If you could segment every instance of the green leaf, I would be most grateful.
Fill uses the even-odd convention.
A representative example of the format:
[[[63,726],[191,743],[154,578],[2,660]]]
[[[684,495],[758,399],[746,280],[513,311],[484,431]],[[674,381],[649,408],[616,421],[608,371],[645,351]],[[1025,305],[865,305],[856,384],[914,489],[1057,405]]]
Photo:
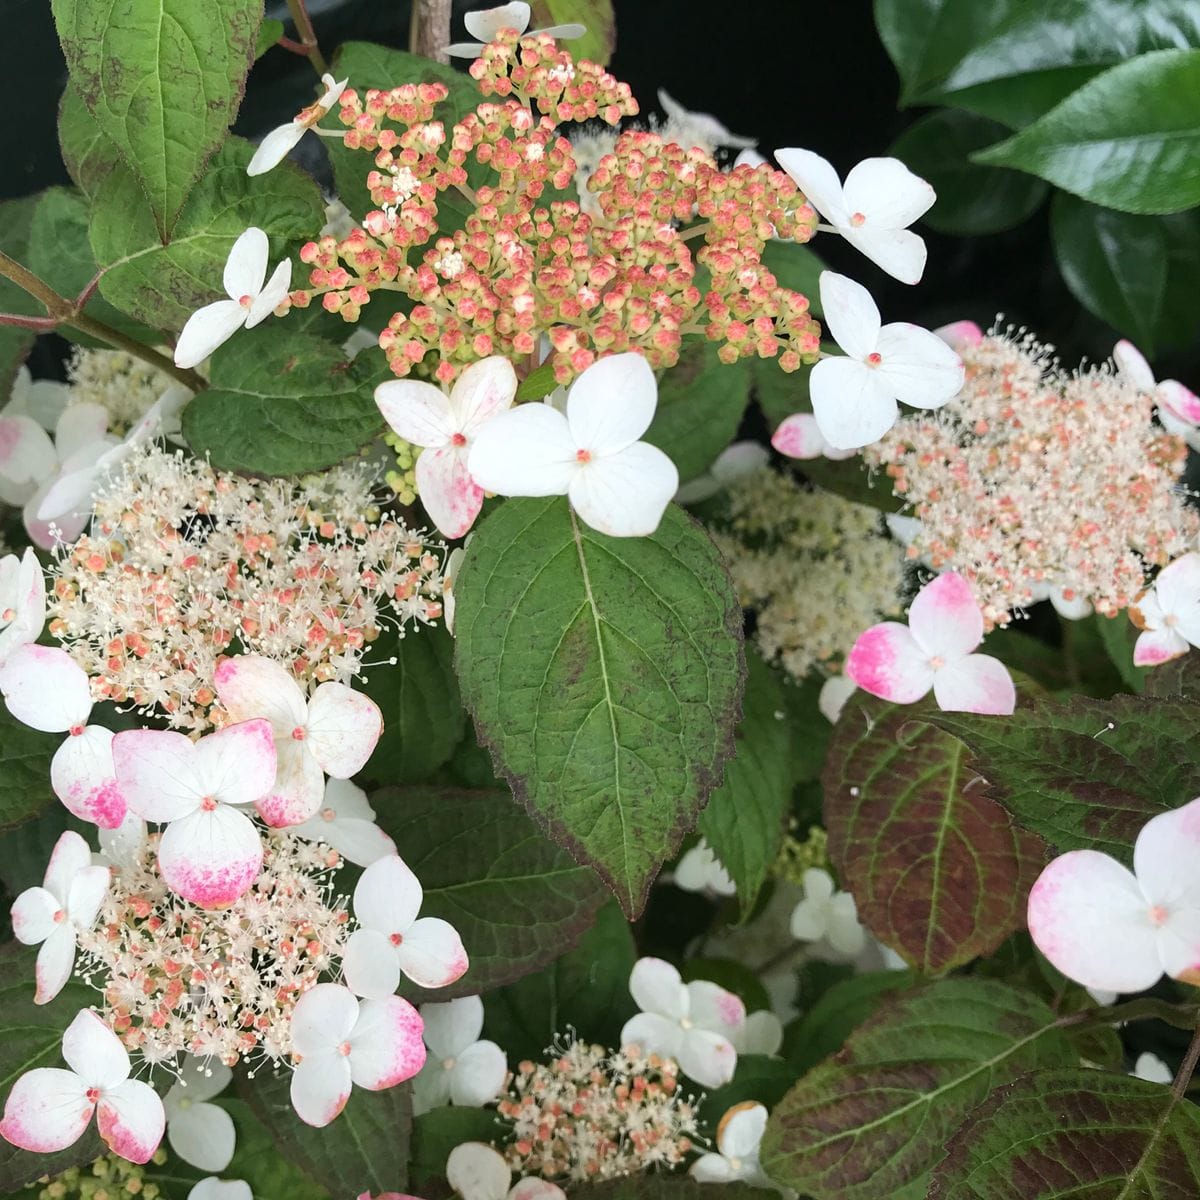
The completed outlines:
[[[315,335],[291,332],[285,325],[267,325],[239,333],[212,356],[211,387],[203,391],[184,409],[183,430],[193,452],[208,455],[216,468],[257,475],[295,475],[322,470],[356,453],[383,430],[385,424],[374,401],[370,368],[347,359],[339,346]]]
[[[754,1101],[772,1109],[796,1081],[797,1072],[790,1063],[780,1058],[754,1054],[738,1055],[734,1076],[729,1082],[705,1095],[698,1106],[698,1114],[702,1131],[711,1138],[715,1139],[720,1121],[726,1112],[735,1105]]]
[[[1003,720],[953,713],[930,713],[924,717],[968,744],[973,753],[973,767],[987,779],[991,793],[1023,827],[1039,834],[1057,850],[1097,849],[1128,863],[1136,835],[1147,820],[1200,793],[1200,747],[1194,733],[1200,722],[1200,703],[1119,695],[1105,702],[1078,697],[1065,704],[1034,699]]]
[[[7,829],[35,817],[55,801],[49,783],[50,761],[62,740],[61,736],[37,731],[15,720],[4,705],[0,704],[0,829]]]
[[[726,766],[725,779],[700,815],[698,828],[735,883],[743,913],[750,913],[769,869],[779,855],[795,777],[794,734],[787,721],[787,694],[778,676],[753,652],[747,654],[747,679],[743,705],[743,719],[735,734],[735,755]]]
[[[256,61],[275,45],[284,34],[285,28],[282,21],[275,19],[264,19],[259,28],[256,40],[254,55]]]
[[[0,1098],[6,1101],[11,1086],[19,1076],[32,1069],[63,1066],[60,1047],[63,1032],[81,1009],[93,1005],[97,993],[76,979],[70,979],[54,1002],[39,1007],[33,1003],[36,949],[9,942],[0,948]],[[105,1153],[93,1123],[77,1143],[55,1154],[37,1154],[19,1149],[0,1138],[0,1193],[10,1194],[48,1174],[53,1175],[72,1166],[82,1165]],[[0,744],[7,745],[7,731]]]
[[[1192,1103],[1179,1102],[1167,1087],[1132,1077],[1088,1070],[1038,1071],[998,1090],[979,1107],[951,1139],[928,1192],[929,1200],[977,1200],[981,1197],[1036,1197],[1040,1200],[1135,1200],[1200,1195],[1200,1113]]]
[[[430,788],[384,789],[371,797],[379,825],[393,837],[405,861],[420,879],[424,892],[421,916],[444,918],[458,930],[470,958],[469,971],[456,983],[419,997],[438,1001],[484,992],[540,969],[573,946],[592,922],[604,895],[592,873],[542,836],[506,794],[498,791],[472,792]]]
[[[720,781],[724,761],[732,752],[744,671],[739,604],[715,548],[700,527],[675,506],[668,507],[656,532],[645,538],[609,538],[581,524],[561,497],[507,500],[479,526],[456,585],[456,664],[465,702],[474,715],[478,735],[518,798],[555,839],[598,870],[631,918],[642,909],[652,880]]]
[[[830,857],[846,889],[854,894],[860,918],[876,936],[924,974],[939,974],[994,950],[1013,931],[1023,926],[1028,893],[1044,862],[1044,847],[1024,830],[1016,829],[970,762],[965,744],[924,722],[933,705],[899,706],[862,695],[854,697],[834,729],[823,778]]]
[[[0,857],[0,880],[9,894],[15,897],[28,888],[41,885],[53,850],[60,836],[67,830],[72,830],[88,840],[95,840],[96,826],[85,823],[71,815],[61,803],[48,803],[37,816],[5,830],[3,837],[4,853]],[[48,760],[44,770],[48,771]]]
[[[624,1022],[637,1012],[629,992],[629,978],[638,955],[630,927],[614,900],[600,907],[594,925],[581,938],[578,945],[541,970],[486,995],[484,1035],[504,1047],[511,1061],[540,1058],[551,1044],[571,1026],[583,1041],[616,1048]]]
[[[571,1190],[571,1200],[763,1200],[764,1189],[738,1181],[716,1184],[701,1184],[685,1175],[643,1172],[602,1183],[573,1186]]]
[[[666,452],[677,466],[680,479],[686,482],[702,474],[735,437],[749,398],[750,373],[744,362],[726,365],[719,361],[715,344],[706,342],[686,347],[677,365],[663,373],[658,385],[658,403],[653,421],[645,435],[645,440]]]
[[[1069,290],[1084,307],[1127,337],[1133,338],[1146,353],[1152,356],[1167,283],[1168,266],[1166,233],[1160,220],[1099,207],[1062,192],[1055,197],[1051,210],[1051,226],[1056,260]]]
[[[63,160],[72,179],[86,196],[92,197],[103,180],[120,161],[120,153],[115,144],[105,135],[96,121],[88,111],[74,86],[69,81],[60,101],[58,129],[59,142]]]
[[[535,369],[519,384],[515,399],[521,401],[542,399],[553,392],[557,386],[552,363],[545,363]]]
[[[936,188],[937,202],[921,219],[937,232],[961,236],[976,236],[1004,231],[1022,223],[1041,205],[1049,190],[1043,182],[1019,172],[979,166],[968,156],[1006,136],[1005,126],[975,114],[947,109],[925,115],[903,132],[888,151]]]
[[[99,290],[116,308],[156,328],[179,330],[195,309],[213,300],[226,298],[221,285],[225,261],[235,240],[251,225],[261,228],[270,236],[273,260],[286,253],[289,243],[315,235],[324,221],[320,191],[312,180],[286,161],[266,175],[251,177],[244,172],[255,148],[240,138],[230,138],[214,156],[202,180],[192,192],[167,245],[161,244],[139,183],[128,169],[118,166],[101,183],[94,199],[90,238],[97,263],[106,270]]]
[[[427,782],[434,772],[451,758],[465,731],[466,715],[459,698],[457,680],[453,670],[453,639],[443,626],[425,627],[417,625],[400,640],[390,631],[371,645],[371,658],[384,661],[365,675],[361,689],[380,706],[384,719],[384,732],[365,770],[365,775],[383,785]],[[386,662],[394,654],[396,663]]]
[[[121,4],[91,0],[52,0],[51,6],[73,85],[102,132],[115,144],[147,196],[161,240],[166,243],[190,191],[237,114],[263,11],[261,0],[208,0],[200,6],[192,0],[129,0]]]
[[[269,1133],[278,1153],[337,1198],[364,1192],[405,1191],[408,1180],[412,1119],[411,1088],[407,1082],[375,1093],[355,1086],[343,1111],[330,1125],[318,1129],[302,1122],[293,1109],[289,1096],[292,1073],[286,1069],[275,1073],[264,1067],[251,1076],[244,1072],[234,1074],[237,1093]]]
[[[772,1112],[762,1144],[762,1165],[773,1180],[819,1200],[913,1200],[924,1197],[930,1169],[941,1159],[947,1138],[990,1091],[1029,1070],[1074,1065],[1077,1057],[1049,1008],[1037,998],[993,981],[949,978],[891,999],[848,1039],[842,1053],[810,1070]]]
[[[1128,690],[1134,693],[1141,693],[1146,687],[1147,679],[1152,674],[1147,668],[1136,666],[1133,662],[1133,651],[1138,632],[1129,619],[1126,612],[1112,618],[1097,614],[1092,617],[1093,628],[1097,630],[1101,643]]]
[[[586,60],[607,66],[614,49],[616,40],[616,22],[612,0],[532,0],[532,28],[540,28],[571,23],[580,23],[586,26],[587,31],[582,37],[561,42],[561,46],[570,52],[575,61]]]
[[[446,1161],[454,1148],[468,1141],[478,1141],[490,1144],[501,1139],[508,1127],[500,1121],[494,1110],[471,1107],[443,1106],[414,1117],[412,1129],[412,1157],[410,1165],[410,1187],[421,1194],[444,1194],[446,1188],[436,1186],[445,1180]],[[505,1046],[510,1058],[514,1058],[516,1052]]]
[[[973,156],[975,162],[1024,170],[1094,203],[1132,213],[1172,213],[1200,204],[1200,50],[1161,50],[1108,69],[1011,139]]]

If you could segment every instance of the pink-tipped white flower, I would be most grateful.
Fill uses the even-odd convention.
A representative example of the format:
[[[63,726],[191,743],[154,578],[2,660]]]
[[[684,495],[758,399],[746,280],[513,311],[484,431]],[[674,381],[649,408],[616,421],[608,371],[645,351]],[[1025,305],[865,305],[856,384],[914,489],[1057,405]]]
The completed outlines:
[[[1151,818],[1139,832],[1134,849],[1132,872],[1107,854],[1091,850],[1074,850],[1057,857],[1045,868],[1030,893],[1027,916],[1030,934],[1040,950],[1060,972],[1086,988],[1122,993],[1138,992],[1153,986],[1163,974],[1193,983],[1200,982],[1200,799],[1196,799],[1176,810]]]
[[[1187,653],[1190,646],[1200,646],[1200,554],[1189,552],[1174,561],[1160,571],[1152,587],[1139,596],[1129,610],[1131,620],[1142,630],[1135,643],[1133,661],[1138,666],[1158,665]]]
[[[41,944],[36,963],[36,983],[35,1004],[45,1004],[56,997],[69,978],[75,962],[77,934],[92,929],[108,888],[110,877],[107,867],[93,865],[92,853],[84,839],[72,831],[66,831],[59,838],[53,851],[41,886],[27,889],[16,898],[11,910],[13,932],[18,941],[26,945]]]
[[[114,1154],[140,1165],[151,1159],[162,1139],[165,1121],[163,1103],[150,1085],[129,1078],[130,1068],[129,1055],[120,1040],[93,1011],[82,1010],[63,1034],[62,1053],[69,1069],[39,1067],[20,1076],[8,1096],[0,1126],[0,1136],[14,1146],[36,1153],[53,1153],[76,1143],[96,1114],[99,1134]]]
[[[417,460],[415,472],[419,496],[435,525],[446,537],[461,537],[471,528],[482,506],[484,491],[472,477],[467,462],[475,439],[486,423],[511,408],[517,389],[517,379],[510,361],[495,355],[468,366],[457,379],[448,395],[432,384],[410,380],[391,380],[376,387],[375,400],[388,425],[403,439],[426,448]]]
[[[893,427],[899,415],[898,401],[918,408],[935,409],[947,403],[961,390],[964,379],[963,361],[943,340],[925,329],[906,323],[881,324],[880,312],[865,287],[844,276],[826,270],[820,274],[820,290],[825,319],[830,332],[847,357],[823,357],[814,367],[809,380],[813,412],[821,434],[832,447],[843,450],[861,447],[878,440]]]
[[[771,439],[772,446],[781,453],[794,459],[807,460],[823,457],[836,461],[848,459],[857,453],[856,449],[840,449],[832,445],[823,435],[816,417],[812,413],[800,412],[787,417],[777,428]]]
[[[326,782],[324,798],[320,809],[314,817],[290,828],[290,832],[307,839],[326,843],[349,861],[364,868],[380,858],[397,852],[393,840],[375,824],[375,813],[362,789],[348,780],[330,779]]]
[[[801,941],[814,942],[825,940],[842,956],[852,958],[862,950],[866,942],[866,934],[857,917],[856,903],[851,893],[835,890],[834,881],[827,871],[817,868],[809,868],[803,875],[804,898],[795,906],[790,919],[790,929],[793,937]]]
[[[845,673],[855,684],[872,694],[902,705],[922,699],[931,689],[941,710],[998,715],[1010,715],[1015,707],[1015,688],[1006,667],[994,657],[973,652],[983,638],[985,622],[967,581],[955,572],[946,572],[925,585],[911,604],[908,626],[889,621],[874,626],[860,635],[847,658]]]
[[[209,1102],[223,1091],[232,1080],[232,1070],[218,1061],[209,1062],[189,1056],[181,1069],[179,1079],[170,1089],[164,1099],[167,1139],[172,1151],[190,1165],[205,1171],[220,1172],[230,1164],[236,1147],[236,1131],[231,1117],[225,1109]]]
[[[224,268],[223,285],[229,299],[215,302],[200,309],[189,318],[181,332],[174,354],[176,367],[191,368],[202,362],[242,327],[252,328],[259,324],[287,299],[290,285],[292,265],[289,258],[280,262],[270,278],[266,280],[270,245],[266,233],[260,228],[250,227],[241,234],[232,246]]]
[[[706,841],[702,839],[682,856],[676,866],[674,874],[674,883],[681,889],[692,892],[705,892],[717,896],[728,897],[736,894],[736,886],[726,870]]]
[[[1176,380],[1157,381],[1147,360],[1129,340],[1120,340],[1114,348],[1113,357],[1121,374],[1133,387],[1151,396],[1156,404],[1160,421],[1168,431],[1184,438],[1193,449],[1200,447],[1200,397]]]
[[[414,1006],[398,996],[360,1002],[347,987],[323,982],[308,990],[296,1003],[290,1026],[294,1051],[299,1060],[293,1074],[290,1091],[292,1105],[301,1120],[315,1127],[325,1127],[339,1115],[349,1098],[353,1085],[372,1091],[385,1090],[416,1075],[426,1059],[421,1018]]]
[[[166,823],[158,847],[158,868],[166,884],[181,897],[206,908],[228,905],[248,890],[262,868],[262,843],[255,825],[239,808],[255,803],[271,789],[276,771],[275,746],[269,722],[259,719],[232,724],[195,742],[180,733],[137,729],[117,734],[111,745],[118,781],[131,811],[148,821]]]
[[[464,1200],[566,1200],[565,1194],[557,1185],[537,1177],[523,1177],[510,1187],[511,1171],[505,1159],[492,1147],[480,1142],[468,1142],[455,1147],[448,1157],[445,1170],[447,1180],[453,1190]]]
[[[697,980],[685,984],[673,965],[653,957],[639,958],[630,976],[630,991],[641,1012],[626,1022],[621,1034],[622,1046],[636,1044],[644,1051],[675,1059],[684,1073],[704,1087],[717,1088],[732,1079],[738,1057],[732,1039],[740,1032],[747,1018],[741,998],[709,981]]]
[[[0,689],[10,713],[22,723],[42,731],[69,735],[52,757],[50,771],[51,787],[67,809],[79,818],[107,828],[117,828],[126,816],[126,802],[115,778],[112,751],[113,734],[103,727],[87,724],[93,707],[88,676],[64,650],[29,643],[14,650],[0,668]]]
[[[0,559],[0,666],[18,648],[36,641],[44,627],[46,611],[44,577],[41,566],[32,548],[27,548],[20,559],[14,554]]]
[[[968,320],[960,320],[935,328],[932,332],[944,341],[960,355],[967,351],[979,346],[985,335],[981,327],[975,322]]]
[[[787,148],[775,151],[777,161],[832,228],[888,274],[907,284],[916,284],[922,277],[926,260],[926,249],[923,239],[907,227],[925,213],[936,201],[935,189],[894,158],[867,158],[850,170],[843,186],[829,161],[806,149]]]
[[[414,1113],[419,1114],[447,1104],[480,1107],[493,1101],[503,1088],[508,1069],[506,1054],[495,1042],[480,1039],[484,1020],[484,1008],[479,996],[467,996],[447,1002],[421,1005],[420,1012],[424,1025],[424,1040],[430,1054],[413,1084]]]
[[[325,775],[346,780],[363,768],[382,734],[382,713],[369,697],[333,680],[319,685],[308,699],[290,673],[279,663],[258,655],[243,655],[222,661],[214,674],[214,685],[222,704],[233,720],[240,721],[261,717],[269,721],[275,738],[278,765],[274,786],[256,805],[267,824],[279,827],[305,822],[319,812],[325,792]]]
[[[753,1101],[747,1101],[734,1106],[725,1112],[718,1125],[716,1138],[717,1152],[704,1154],[691,1164],[688,1174],[702,1183],[725,1183],[739,1181],[755,1186],[768,1187],[773,1186],[760,1165],[759,1158],[761,1141],[766,1127],[768,1112],[763,1105]]]
[[[586,34],[586,26],[576,23],[571,23],[531,30],[526,34],[531,18],[530,5],[522,0],[515,0],[500,6],[465,14],[464,23],[467,30],[477,41],[452,44],[446,47],[446,54],[456,57],[476,58],[483,53],[485,45],[493,41],[504,28],[514,29],[523,36],[548,35],[557,39],[574,39]]]
[[[441,918],[419,918],[424,892],[416,876],[398,856],[392,855],[378,859],[364,871],[354,891],[353,908],[360,927],[348,940],[341,956],[346,982],[356,994],[372,999],[392,995],[399,984],[401,972],[422,988],[447,987],[463,975],[470,964],[457,931]]]
[[[581,373],[569,390],[565,415],[549,404],[523,404],[493,419],[478,434],[469,456],[469,470],[479,487],[506,496],[567,495],[575,511],[588,525],[610,536],[645,536],[654,532],[679,483],[677,470],[668,456],[656,447],[639,440],[652,423],[657,403],[657,385],[649,364],[637,353],[624,353],[600,359]]]
[[[331,75],[323,74],[321,81],[325,89],[318,101],[304,109],[292,120],[268,133],[257,148],[247,168],[247,175],[254,176],[266,173],[279,164],[298,143],[307,131],[312,128],[329,113],[340,98],[349,80],[335,81]]]

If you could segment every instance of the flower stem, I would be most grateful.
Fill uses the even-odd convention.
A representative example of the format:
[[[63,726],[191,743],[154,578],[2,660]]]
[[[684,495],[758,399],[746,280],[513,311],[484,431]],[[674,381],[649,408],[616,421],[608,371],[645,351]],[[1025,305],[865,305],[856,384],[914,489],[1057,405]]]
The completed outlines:
[[[450,61],[445,48],[450,44],[451,0],[414,0],[409,35],[409,52],[444,63]]]
[[[77,299],[71,300],[63,297],[36,275],[0,250],[0,275],[12,281],[43,304],[48,312],[48,317],[24,317],[8,314],[0,315],[0,324],[14,325],[47,333],[59,325],[66,325],[90,335],[145,361],[197,392],[205,387],[203,379],[193,371],[179,368],[168,358],[152,348],[87,315],[82,311],[95,289],[98,278],[92,280]]]
[[[306,8],[305,0],[287,0],[287,5],[299,36],[301,46],[319,76],[328,72],[329,68],[320,50],[312,23]]]

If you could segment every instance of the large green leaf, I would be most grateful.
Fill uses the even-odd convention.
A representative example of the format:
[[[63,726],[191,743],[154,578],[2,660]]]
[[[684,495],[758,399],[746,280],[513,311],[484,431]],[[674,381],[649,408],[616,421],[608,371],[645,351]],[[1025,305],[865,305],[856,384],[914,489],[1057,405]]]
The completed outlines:
[[[60,736],[37,731],[15,720],[4,705],[0,703],[0,829],[6,829],[35,817],[55,801],[49,782],[50,761],[62,740]]]
[[[1044,847],[1026,831],[1016,828],[971,763],[966,745],[921,720],[934,706],[897,706],[859,693],[838,721],[827,755],[823,782],[830,857],[847,889],[853,893],[861,919],[875,935],[921,972],[936,975],[994,950],[1011,932],[1023,926],[1027,895],[1044,862]]]
[[[1022,131],[998,145],[973,155],[975,162],[1024,170],[1094,203],[1132,213],[1172,213],[1200,204],[1200,50],[1163,50],[1144,55],[1105,71]]]
[[[494,1110],[463,1106],[443,1106],[415,1116],[412,1129],[412,1156],[410,1164],[410,1187],[422,1196],[444,1195],[447,1191],[444,1184],[446,1163],[450,1153],[457,1146],[469,1141],[498,1142],[509,1127],[501,1123]],[[513,1052],[506,1047],[511,1059]]]
[[[190,191],[236,115],[256,45],[256,35],[263,11],[261,0],[106,0],[52,0],[52,9],[74,86],[103,134],[115,144],[149,200],[155,226],[162,242],[167,242]]]
[[[559,43],[578,61],[585,59],[604,65],[609,62],[616,42],[616,21],[613,8],[613,0],[532,0],[533,27],[538,28],[571,23],[582,23],[587,31],[582,37]]]
[[[944,1160],[937,1166],[928,1200],[1161,1200],[1184,1200],[1200,1194],[1200,1114],[1194,1104],[1177,1100],[1166,1086],[1136,1078],[1091,1070],[1058,1070],[1034,1072],[996,1091],[976,1109],[949,1142]]]
[[[215,467],[256,475],[297,475],[324,469],[352,455],[384,430],[384,422],[373,398],[374,374],[365,357],[349,363],[340,347],[316,335],[294,332],[285,325],[267,325],[239,333],[212,356],[211,387],[199,394],[184,411],[183,430],[193,451],[208,455]]]
[[[763,1188],[738,1181],[716,1184],[702,1184],[685,1175],[660,1173],[646,1171],[602,1183],[573,1186],[570,1192],[572,1200],[763,1200]]]
[[[1129,863],[1136,834],[1147,820],[1200,794],[1200,746],[1194,733],[1200,725],[1200,705],[1186,700],[1165,700],[1119,695],[1105,702],[1078,697],[1065,704],[1036,699],[1022,704],[1012,716],[999,720],[957,713],[931,713],[926,717],[970,746],[974,768],[987,779],[990,792],[1022,826],[1038,834],[1059,851],[1096,848]]]
[[[102,181],[120,161],[120,153],[115,144],[106,136],[88,110],[75,87],[69,81],[60,102],[58,129],[60,147],[64,163],[72,179],[85,195],[92,197]]]
[[[321,193],[313,181],[287,162],[265,175],[250,177],[245,172],[254,148],[242,139],[230,138],[214,156],[202,180],[192,192],[167,245],[162,245],[137,179],[127,168],[118,166],[100,183],[93,202],[90,239],[97,263],[105,269],[99,290],[116,308],[156,328],[180,329],[194,310],[207,302],[225,298],[222,282],[224,264],[235,239],[251,225],[261,228],[270,236],[273,257],[286,253],[291,243],[315,236],[324,221]]]
[[[1153,355],[1168,273],[1167,234],[1160,220],[1099,207],[1062,192],[1056,196],[1050,213],[1055,254],[1062,276],[1076,299],[1089,311],[1135,341],[1148,354]]]
[[[698,828],[735,883],[743,912],[750,913],[770,867],[778,856],[790,805],[795,774],[795,736],[787,721],[788,697],[779,677],[754,653],[748,653],[746,689],[743,704],[743,719],[735,734],[736,753],[727,765],[723,785],[714,792],[699,819]]]
[[[654,535],[616,540],[581,524],[562,497],[508,500],[481,523],[457,581],[456,662],[464,699],[474,716],[478,734],[518,798],[551,835],[597,869],[631,917],[639,913],[656,872],[673,852],[716,786],[731,751],[744,674],[740,608],[716,549],[700,528],[675,506],[668,507]]]
[[[1075,1065],[1076,1055],[1049,1008],[1037,998],[1001,984],[977,979],[947,979],[891,999],[849,1038],[842,1053],[810,1070],[772,1112],[762,1144],[762,1164],[773,1180],[819,1200],[919,1200],[925,1196],[930,1169],[941,1159],[948,1136],[991,1090],[1029,1070]]]
[[[76,818],[59,802],[46,804],[37,816],[5,830],[3,834],[4,853],[0,857],[0,881],[11,895],[15,896],[28,888],[41,885],[52,853],[58,840],[65,831],[71,830],[89,840],[95,841],[96,827],[85,823]],[[49,796],[49,788],[44,786],[45,793]],[[45,768],[48,773],[48,761]]]
[[[470,959],[469,971],[456,983],[420,997],[439,1001],[484,992],[544,967],[575,944],[591,923],[604,894],[593,874],[544,837],[504,792],[414,788],[381,790],[372,797],[379,824],[393,837],[403,858],[420,880],[425,894],[421,915],[444,918],[458,930]]]
[[[921,220],[939,232],[962,236],[975,236],[1003,231],[1023,222],[1039,207],[1049,191],[1043,181],[1015,171],[979,166],[968,156],[1006,136],[1005,126],[971,113],[947,109],[925,115],[905,130],[888,151],[936,188],[937,201]]]

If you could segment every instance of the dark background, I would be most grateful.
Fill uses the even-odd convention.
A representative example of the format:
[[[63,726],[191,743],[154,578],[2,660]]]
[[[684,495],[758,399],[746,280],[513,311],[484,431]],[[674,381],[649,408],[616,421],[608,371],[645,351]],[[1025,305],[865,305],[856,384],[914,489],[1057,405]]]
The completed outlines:
[[[885,153],[896,136],[924,110],[897,111],[898,78],[874,29],[870,0],[616,0],[617,49],[610,69],[631,85],[645,112],[656,111],[656,90],[661,86],[690,108],[713,113],[736,133],[758,137],[763,154],[779,146],[804,146],[827,156],[842,175],[860,158]],[[1054,264],[1045,205],[1033,218],[1009,232],[969,239],[940,236],[922,228],[930,247],[924,281],[914,289],[893,281],[835,237],[820,236],[815,247],[829,263],[865,283],[877,298],[885,320],[903,319],[930,326],[969,316],[987,327],[998,313],[1060,348],[1065,363],[1108,356],[1115,334],[1080,308],[1067,291]],[[11,66],[9,115],[0,130],[0,199],[24,195],[52,184],[69,183],[56,147],[56,108],[67,76],[46,0],[0,0]],[[236,132],[255,139],[312,101],[314,76],[307,61],[275,47],[254,67]],[[310,12],[326,57],[344,40],[370,40],[401,48],[407,45],[408,5],[404,0],[310,0]],[[1160,357],[1157,373],[1200,386],[1194,350]],[[320,178],[324,175],[323,152],[317,139],[305,138],[300,147],[303,164]],[[55,346],[42,344],[33,363],[35,374],[54,372]],[[465,37],[461,13],[487,5],[479,0],[456,0],[453,37]],[[268,0],[267,15],[287,20],[284,0]]]

